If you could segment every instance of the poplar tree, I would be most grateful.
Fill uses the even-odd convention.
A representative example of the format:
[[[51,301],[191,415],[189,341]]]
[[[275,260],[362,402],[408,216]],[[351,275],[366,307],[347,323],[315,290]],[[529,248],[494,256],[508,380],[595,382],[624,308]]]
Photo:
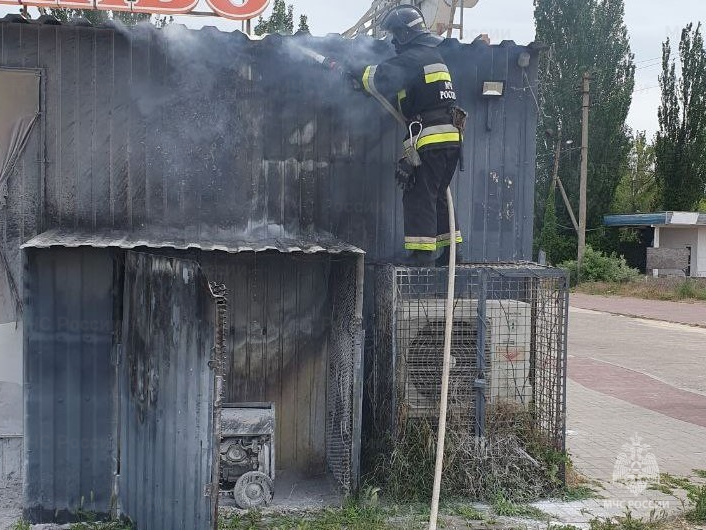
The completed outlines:
[[[700,25],[689,24],[682,32],[679,48],[681,75],[677,75],[676,58],[673,58],[670,39],[663,43],[662,73],[659,80],[662,94],[659,116],[660,129],[656,141],[656,174],[661,187],[663,208],[667,210],[692,210],[703,206],[706,184],[706,52]]]
[[[555,147],[544,131],[562,129],[562,139],[574,141],[562,157],[559,172],[574,210],[578,210],[581,131],[581,79],[585,72],[591,72],[591,107],[589,123],[589,151],[587,224],[594,247],[601,247],[604,242],[595,240],[598,232],[591,230],[602,226],[602,216],[609,212],[617,186],[627,167],[632,137],[626,123],[634,88],[635,67],[624,18],[624,0],[534,0],[536,33],[536,40],[548,47],[540,60],[539,91],[538,158],[536,196],[535,234],[541,235],[545,203],[551,183]],[[571,222],[563,203],[557,201],[557,217],[559,227],[571,227]],[[565,237],[575,241],[576,235],[572,228],[562,228]],[[564,249],[572,249],[572,245],[565,245]]]

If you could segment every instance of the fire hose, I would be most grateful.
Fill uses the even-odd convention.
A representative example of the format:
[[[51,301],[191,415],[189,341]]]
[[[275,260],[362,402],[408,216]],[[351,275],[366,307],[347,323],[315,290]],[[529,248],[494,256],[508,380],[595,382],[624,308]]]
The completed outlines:
[[[448,280],[445,313],[445,327],[442,374],[438,433],[434,479],[429,526],[429,530],[436,530],[437,526],[441,483],[443,473],[444,453],[446,430],[446,419],[448,407],[448,395],[451,359],[451,343],[453,328],[453,319],[456,269],[456,227],[454,206],[450,187],[447,187],[446,192],[448,207],[450,243]],[[336,61],[326,57],[304,47],[298,46],[302,53],[309,57],[319,64],[331,70],[337,70],[341,68]],[[376,91],[372,91],[372,95],[401,125],[406,125],[406,121],[388,101]]]

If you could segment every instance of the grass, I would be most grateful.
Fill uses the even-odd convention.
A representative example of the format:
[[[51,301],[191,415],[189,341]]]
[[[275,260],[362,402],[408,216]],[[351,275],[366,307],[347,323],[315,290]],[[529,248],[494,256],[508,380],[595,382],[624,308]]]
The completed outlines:
[[[661,278],[643,277],[634,281],[623,283],[597,282],[586,282],[575,287],[574,292],[594,295],[631,297],[654,300],[673,301],[706,301],[706,280],[693,278],[682,279],[678,278]]]
[[[660,476],[660,483],[651,486],[651,488],[670,495],[674,495],[674,489],[680,489],[687,493],[688,508],[684,515],[686,520],[693,523],[702,524],[706,523],[706,484],[696,484],[691,479],[684,477],[678,477],[663,472]],[[706,479],[706,471],[702,470],[694,469],[695,475],[702,479]]]
[[[506,499],[503,495],[498,495],[492,504],[493,512],[499,516],[528,518],[542,520],[549,520],[553,518],[551,515],[535,507],[523,504],[518,504]]]
[[[21,520],[16,522],[12,525],[11,530],[31,530],[31,524],[24,520]]]
[[[629,510],[624,516],[602,519],[598,518],[594,519],[590,522],[590,530],[658,530],[664,528],[666,521],[665,519],[656,519],[653,513],[649,519],[634,518]]]
[[[696,476],[702,478],[702,479],[706,479],[706,470],[700,469],[694,469],[693,471]]]

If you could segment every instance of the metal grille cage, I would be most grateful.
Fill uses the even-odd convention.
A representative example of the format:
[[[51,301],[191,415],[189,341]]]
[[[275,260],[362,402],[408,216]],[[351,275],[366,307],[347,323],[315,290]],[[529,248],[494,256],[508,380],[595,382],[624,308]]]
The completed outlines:
[[[538,440],[552,450],[564,452],[565,434],[566,343],[568,307],[568,281],[564,271],[527,263],[464,265],[457,268],[448,420],[450,428],[473,439],[483,441],[511,436],[527,441],[527,429],[532,431],[532,444]],[[398,441],[410,423],[424,420],[433,425],[437,424],[442,371],[447,269],[382,266],[376,269],[374,336],[368,354],[366,387],[371,404],[369,428],[373,429],[376,438]]]
[[[358,259],[331,259],[330,291],[332,312],[330,325],[331,331],[329,341],[326,430],[327,458],[328,467],[343,489],[347,493],[357,488],[359,471],[360,417],[359,411],[361,395],[359,383],[362,379],[362,269]]]

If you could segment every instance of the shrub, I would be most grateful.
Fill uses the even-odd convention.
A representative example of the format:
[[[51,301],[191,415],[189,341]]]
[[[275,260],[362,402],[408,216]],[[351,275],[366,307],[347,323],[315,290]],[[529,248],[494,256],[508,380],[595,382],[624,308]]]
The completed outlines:
[[[622,283],[636,280],[641,274],[639,271],[628,266],[624,257],[613,254],[607,255],[599,251],[596,251],[587,246],[585,253],[580,276],[582,282],[601,282]],[[572,286],[578,283],[577,264],[577,260],[571,260],[558,265],[562,268],[567,270],[570,274]]]

